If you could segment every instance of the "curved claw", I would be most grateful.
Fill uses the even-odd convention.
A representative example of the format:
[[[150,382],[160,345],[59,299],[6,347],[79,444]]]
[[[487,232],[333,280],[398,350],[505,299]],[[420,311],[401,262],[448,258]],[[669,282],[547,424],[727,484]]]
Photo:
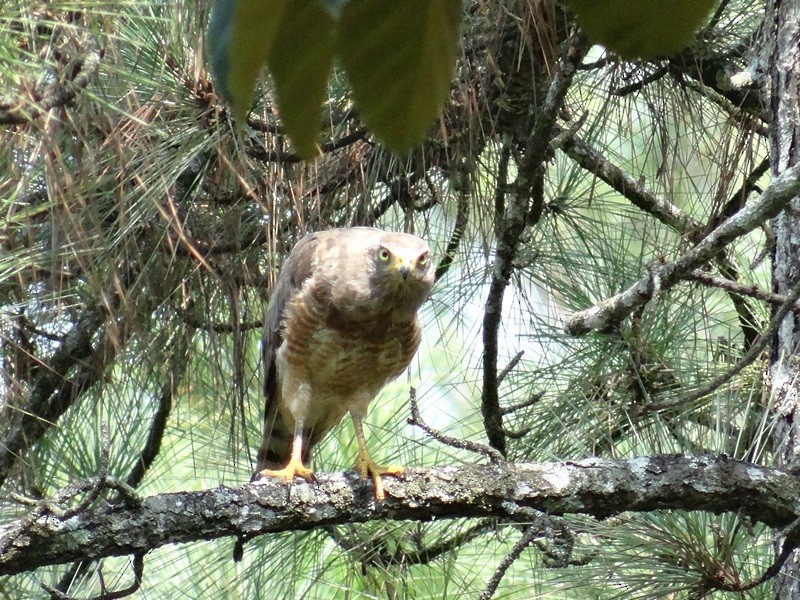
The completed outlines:
[[[290,460],[288,464],[284,468],[275,470],[265,469],[257,473],[258,476],[282,479],[288,483],[292,483],[296,477],[300,477],[310,483],[314,483],[315,479],[313,471],[303,465],[301,461]]]
[[[383,475],[388,475],[397,477],[401,477],[404,473],[404,468],[398,465],[392,466],[381,466],[377,464],[368,456],[361,455],[356,461],[354,469],[362,480],[366,480],[369,475],[373,481],[375,498],[379,502],[385,500],[385,493],[381,477]]]

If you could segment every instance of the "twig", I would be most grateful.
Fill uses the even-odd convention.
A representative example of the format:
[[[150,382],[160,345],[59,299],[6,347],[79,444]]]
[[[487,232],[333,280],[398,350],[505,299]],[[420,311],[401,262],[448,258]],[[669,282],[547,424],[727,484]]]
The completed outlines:
[[[442,555],[458,549],[468,542],[494,527],[497,519],[483,519],[474,525],[445,539],[427,546],[410,550],[404,550],[399,545],[391,552],[387,551],[379,539],[372,537],[366,540],[360,539],[353,539],[353,537],[340,534],[334,526],[325,528],[331,537],[340,547],[349,552],[357,553],[358,560],[369,563],[384,569],[392,565],[410,566],[415,565],[426,565]]]
[[[255,320],[237,324],[225,323],[209,323],[195,316],[187,310],[176,307],[172,308],[175,310],[186,324],[193,328],[211,332],[224,334],[255,329],[263,327],[263,320]]]
[[[411,387],[409,393],[411,416],[408,420],[409,425],[420,427],[419,428],[438,441],[446,445],[456,448],[485,455],[489,457],[492,462],[497,463],[501,463],[505,462],[505,457],[498,451],[494,448],[474,441],[459,439],[443,433],[427,425],[421,418],[416,398],[416,392],[415,388]]]
[[[305,159],[294,153],[282,152],[271,150],[267,150],[260,146],[252,146],[248,151],[248,155],[263,162],[276,162],[285,164],[302,163]],[[361,128],[336,140],[325,143],[320,146],[320,154],[327,154],[346,147],[358,141],[365,139],[367,133],[366,129]]]
[[[662,290],[668,290],[690,272],[699,267],[715,255],[725,245],[757,228],[765,221],[777,215],[800,190],[800,164],[787,169],[772,181],[757,201],[752,202],[713,231],[699,243],[674,262],[666,264],[657,270],[660,277]],[[654,291],[654,276],[649,274],[623,292],[590,308],[573,314],[566,323],[566,331],[573,335],[583,335],[593,330],[602,331],[614,326],[651,298]]]
[[[661,79],[669,73],[669,65],[666,64],[661,66],[651,73],[645,76],[640,80],[634,83],[614,89],[610,91],[611,94],[619,97],[623,97],[639,91],[648,85]]]
[[[129,587],[112,592],[106,591],[104,585],[100,595],[92,597],[86,600],[115,600],[129,596],[135,593],[140,588],[143,575],[144,561],[144,554],[137,553],[133,557],[133,565],[134,581]],[[76,597],[67,594],[40,581],[41,587],[49,594],[52,600],[77,600]]]
[[[459,194],[457,204],[457,209],[453,231],[446,248],[445,252],[436,269],[435,278],[438,281],[441,277],[445,275],[454,261],[459,248],[460,243],[467,226],[469,218],[469,196],[467,190],[462,190]]]
[[[483,592],[478,596],[479,600],[490,600],[496,591],[503,577],[508,569],[519,557],[526,548],[534,542],[535,538],[539,535],[539,531],[533,527],[529,527],[523,533],[521,537],[503,559],[488,582]]]
[[[86,88],[98,72],[102,53],[94,51],[75,59],[65,66],[64,71],[68,71],[67,76],[68,85],[59,78],[54,82],[49,91],[36,102],[36,108],[24,114],[21,106],[0,106],[0,125],[18,125],[32,122],[52,109],[65,106],[75,98],[80,90]]]
[[[516,366],[520,361],[524,354],[524,351],[519,351],[509,362],[503,370],[498,374],[497,379],[497,385],[499,386]]]
[[[778,575],[789,556],[798,548],[798,533],[800,533],[800,519],[797,519],[785,530],[782,536],[785,540],[780,553],[771,565],[766,569],[762,575],[744,584],[720,582],[713,578],[709,583],[712,589],[729,592],[745,592],[755,588]]]
[[[787,300],[787,296],[763,290],[754,285],[748,285],[717,275],[698,269],[696,269],[686,276],[686,279],[698,282],[708,286],[718,288],[744,296],[751,297],[773,305],[783,305]],[[800,303],[795,307],[800,310]]]
[[[503,415],[510,414],[528,407],[532,406],[536,404],[540,401],[544,394],[544,392],[539,392],[534,394],[528,399],[524,401],[517,403],[507,407],[502,408]]]

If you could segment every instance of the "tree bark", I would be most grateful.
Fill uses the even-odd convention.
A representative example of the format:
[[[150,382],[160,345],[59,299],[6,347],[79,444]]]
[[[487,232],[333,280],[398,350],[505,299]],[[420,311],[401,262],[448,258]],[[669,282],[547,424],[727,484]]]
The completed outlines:
[[[771,169],[774,178],[798,163],[798,149],[800,118],[800,0],[773,0],[768,3],[766,25],[767,37],[772,53],[770,63],[772,125],[771,130]],[[774,435],[777,466],[796,472],[800,465],[800,365],[797,354],[800,336],[796,311],[792,311],[785,318],[778,329],[772,352],[770,371],[774,403],[779,418]],[[800,200],[795,196],[786,208],[773,220],[776,241],[773,264],[773,287],[775,292],[784,293],[797,285],[800,279]],[[777,599],[800,598],[800,552],[795,550],[784,565],[775,581],[774,594]]]
[[[294,484],[289,491],[282,483],[247,484],[238,488],[221,487],[202,491],[159,494],[122,505],[67,506],[73,497],[100,499],[96,481],[59,494],[59,499],[40,502],[30,514],[0,528],[0,576],[30,571],[40,566],[123,555],[141,556],[159,546],[234,536],[244,539],[274,532],[309,529],[329,525],[390,519],[427,521],[434,518],[495,517],[519,521],[520,510],[535,509],[553,515],[582,512],[602,519],[626,511],[669,509],[736,513],[775,527],[790,525],[800,514],[800,481],[792,474],[722,457],[673,455],[614,460],[591,458],[573,462],[455,466],[408,470],[402,479],[385,477],[386,501],[376,504],[370,484],[360,483],[354,473],[319,474],[318,484]]]

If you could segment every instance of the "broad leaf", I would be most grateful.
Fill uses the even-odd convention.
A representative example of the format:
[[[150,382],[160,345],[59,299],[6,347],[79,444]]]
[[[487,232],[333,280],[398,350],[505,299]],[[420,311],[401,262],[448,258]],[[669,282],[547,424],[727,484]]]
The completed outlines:
[[[269,67],[274,79],[281,119],[285,129],[294,143],[297,153],[304,158],[311,158],[318,153],[317,141],[321,127],[321,107],[327,92],[327,84],[333,58],[334,24],[330,14],[319,0],[291,0],[275,39],[269,62]]]
[[[267,60],[289,0],[218,0],[211,15],[208,34],[208,41],[215,84],[221,93],[232,105],[234,118],[239,122],[245,118],[249,109],[256,81],[262,67]]]
[[[625,57],[650,59],[655,57],[671,55],[691,44],[695,34],[719,0],[568,0],[567,4],[575,11],[580,25],[592,40]]]
[[[342,10],[338,29],[337,48],[352,88],[356,106],[367,125],[388,147],[399,152],[406,152],[423,139],[447,97],[456,61],[462,10],[460,0],[410,0],[395,2],[380,0],[351,0]]]

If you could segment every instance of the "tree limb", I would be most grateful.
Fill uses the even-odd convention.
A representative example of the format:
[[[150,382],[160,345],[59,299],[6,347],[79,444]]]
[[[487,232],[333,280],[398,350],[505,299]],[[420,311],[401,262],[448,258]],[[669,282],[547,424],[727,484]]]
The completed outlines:
[[[295,483],[288,494],[284,484],[271,481],[234,488],[224,487],[201,491],[158,494],[127,505],[101,505],[61,519],[57,511],[43,514],[21,529],[17,522],[0,527],[0,543],[7,548],[0,558],[0,575],[23,573],[41,566],[113,556],[142,554],[161,546],[245,534],[249,537],[282,531],[303,530],[337,524],[391,519],[423,521],[435,518],[493,517],[518,519],[520,506],[555,514],[584,513],[601,519],[626,511],[649,511],[661,509],[740,513],[771,526],[789,526],[800,514],[800,481],[791,473],[722,457],[673,455],[616,460],[589,458],[574,462],[448,466],[408,470],[402,479],[386,478],[387,500],[376,504],[370,486],[360,482],[354,473],[318,474],[318,484]]]
[[[723,223],[700,242],[677,260],[657,268],[624,291],[590,308],[574,313],[566,323],[566,331],[573,335],[582,335],[594,330],[599,331],[606,330],[617,324],[651,299],[655,292],[669,289],[680,280],[712,258],[723,246],[748,233],[775,216],[800,192],[800,164],[785,170],[779,177],[772,180],[759,199],[747,205],[738,213]]]

